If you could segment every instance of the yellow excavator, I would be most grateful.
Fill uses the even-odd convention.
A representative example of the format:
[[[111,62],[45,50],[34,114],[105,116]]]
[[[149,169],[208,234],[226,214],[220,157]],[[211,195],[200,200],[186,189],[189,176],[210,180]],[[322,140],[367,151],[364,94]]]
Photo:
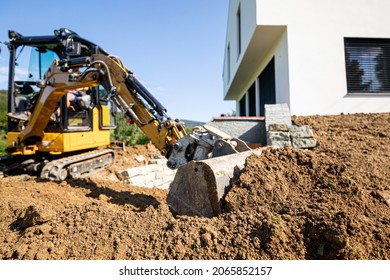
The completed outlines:
[[[0,158],[0,171],[5,175],[18,171],[31,171],[39,173],[40,177],[56,181],[61,181],[67,178],[83,178],[100,171],[110,165],[115,159],[115,152],[108,148],[110,144],[110,131],[116,127],[115,114],[120,111],[131,122],[137,125],[168,160],[167,166],[178,171],[169,191],[168,204],[179,214],[195,215],[211,217],[219,214],[221,200],[228,191],[233,180],[245,159],[253,151],[242,141],[231,137],[225,133],[209,126],[196,127],[190,134],[186,133],[184,122],[170,118],[164,106],[141,84],[130,70],[124,66],[119,58],[108,54],[105,50],[68,29],[62,28],[54,31],[54,35],[42,36],[24,36],[14,31],[9,31],[9,42],[5,42],[9,51],[8,114],[7,155]],[[26,49],[30,49],[29,63],[26,78],[20,79],[20,71],[16,71],[21,55]],[[70,91],[74,94],[72,102],[68,101]]]

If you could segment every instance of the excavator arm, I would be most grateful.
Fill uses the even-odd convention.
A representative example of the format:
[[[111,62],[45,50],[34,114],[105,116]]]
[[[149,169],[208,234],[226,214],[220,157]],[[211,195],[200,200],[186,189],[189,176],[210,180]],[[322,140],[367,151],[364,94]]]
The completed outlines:
[[[114,56],[106,56],[101,54],[92,58],[93,63],[104,63],[105,77],[103,84],[111,93],[111,98],[128,118],[138,125],[141,129],[168,160],[167,164],[170,168],[175,169],[193,160],[200,160],[250,150],[250,148],[242,141],[238,139],[234,139],[225,133],[215,128],[208,126],[196,127],[188,136],[185,130],[184,124],[178,120],[174,120],[166,115],[166,110],[154,96],[139,82],[131,71],[124,67],[120,59]]]
[[[211,157],[215,157],[250,150],[250,149],[243,141],[236,139],[217,129],[209,126],[203,126],[194,128],[192,132],[187,135],[184,124],[178,120],[174,120],[166,115],[166,110],[154,97],[135,77],[133,73],[123,66],[119,58],[111,56],[98,55],[91,60],[96,62],[100,61],[105,63],[106,75],[107,79],[104,83],[107,90],[110,88],[111,98],[121,109],[129,120],[134,121],[168,160],[167,164],[170,168],[175,169],[193,160],[203,160]]]
[[[161,152],[165,156],[169,155],[173,146],[176,142],[187,134],[183,123],[179,121],[169,118],[166,114],[166,110],[135,77],[134,74],[124,67],[119,58],[114,56],[107,56],[100,54],[92,57],[91,64],[97,66],[103,75],[101,83],[110,93],[110,98],[121,110],[125,115],[128,120],[135,123]]]

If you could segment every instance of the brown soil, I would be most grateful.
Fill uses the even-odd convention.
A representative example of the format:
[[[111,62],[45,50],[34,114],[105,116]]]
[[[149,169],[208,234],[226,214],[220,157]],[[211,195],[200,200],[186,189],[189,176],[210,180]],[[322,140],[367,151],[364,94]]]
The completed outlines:
[[[293,117],[296,124],[308,124],[313,130],[320,145],[309,152],[290,148],[276,150],[269,148],[260,157],[254,156],[249,157],[244,171],[227,196],[222,215],[211,219],[173,215],[165,202],[167,191],[158,189],[141,189],[118,182],[115,176],[117,170],[141,164],[134,159],[136,155],[144,154],[147,159],[158,151],[152,146],[137,146],[117,153],[117,163],[106,172],[81,180],[69,180],[59,183],[45,181],[26,175],[1,178],[0,185],[0,259],[241,259],[390,259],[390,207],[386,197],[390,190],[390,114],[353,114],[355,115]]]

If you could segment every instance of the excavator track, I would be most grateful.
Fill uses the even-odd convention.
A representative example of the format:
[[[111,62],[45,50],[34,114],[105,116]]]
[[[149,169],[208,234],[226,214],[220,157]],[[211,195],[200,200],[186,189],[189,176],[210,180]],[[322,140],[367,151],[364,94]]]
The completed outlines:
[[[67,177],[76,178],[84,178],[92,175],[102,170],[113,163],[115,156],[114,151],[110,149],[106,149],[102,150],[92,151],[77,155],[66,157],[52,161],[48,162],[42,169],[40,177],[46,179],[54,181],[64,181]]]

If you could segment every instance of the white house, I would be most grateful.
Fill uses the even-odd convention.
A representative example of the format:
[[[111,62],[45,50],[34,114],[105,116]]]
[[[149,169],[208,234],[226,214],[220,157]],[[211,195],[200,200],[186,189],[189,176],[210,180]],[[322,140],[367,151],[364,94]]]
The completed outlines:
[[[264,104],[288,103],[292,115],[301,115],[382,112],[390,112],[390,0],[230,0],[223,74],[224,100],[236,100],[238,114],[242,116],[264,116]]]

